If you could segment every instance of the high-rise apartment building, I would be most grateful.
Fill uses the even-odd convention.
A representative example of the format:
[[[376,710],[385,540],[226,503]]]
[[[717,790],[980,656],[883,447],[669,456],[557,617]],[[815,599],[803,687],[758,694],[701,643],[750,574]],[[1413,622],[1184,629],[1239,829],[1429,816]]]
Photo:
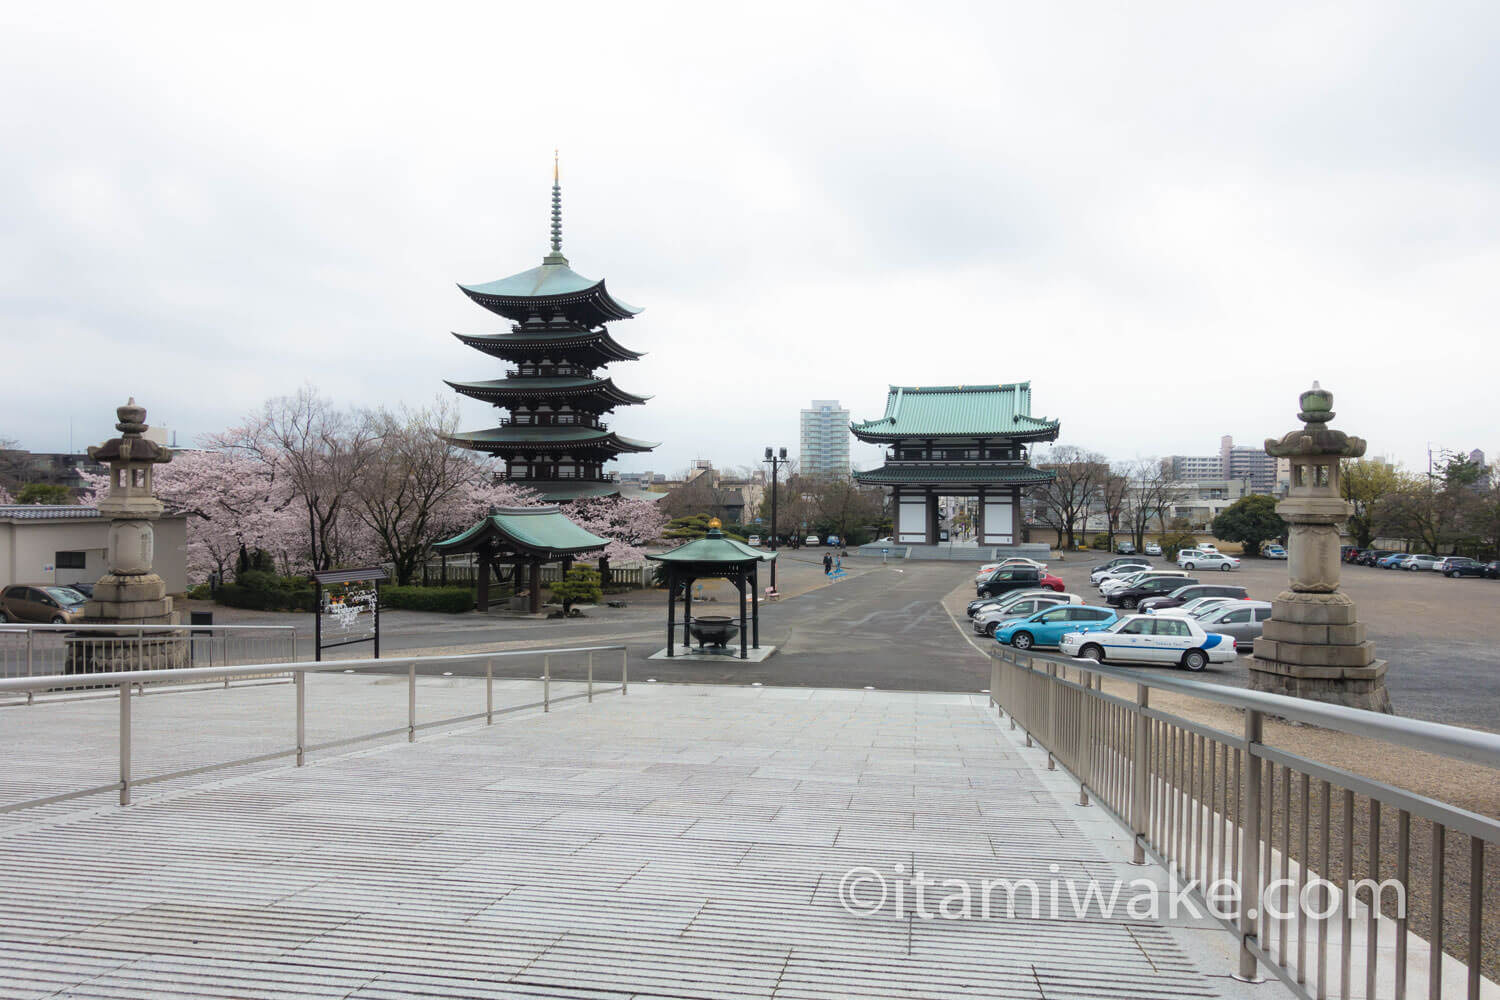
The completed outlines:
[[[816,477],[842,477],[850,475],[850,413],[835,400],[813,400],[810,407],[801,411],[800,453],[799,457],[801,474]]]
[[[1251,493],[1275,494],[1278,485],[1277,460],[1260,448],[1248,446],[1234,446],[1231,435],[1222,436],[1218,454],[1197,456],[1175,455],[1169,458],[1173,479],[1184,482],[1194,482],[1242,479],[1248,481]]]

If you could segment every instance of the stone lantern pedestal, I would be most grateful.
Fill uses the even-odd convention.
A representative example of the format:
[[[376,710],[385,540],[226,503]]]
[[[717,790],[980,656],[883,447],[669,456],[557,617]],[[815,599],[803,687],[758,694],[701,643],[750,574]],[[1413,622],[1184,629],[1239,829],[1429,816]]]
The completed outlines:
[[[1302,428],[1265,443],[1267,454],[1290,459],[1293,480],[1288,497],[1277,505],[1277,512],[1289,523],[1288,554],[1289,589],[1274,598],[1272,616],[1256,640],[1250,667],[1250,688],[1388,713],[1393,710],[1384,681],[1387,665],[1375,656],[1374,644],[1366,638],[1353,601],[1339,591],[1341,568],[1339,526],[1353,511],[1339,493],[1339,460],[1364,455],[1366,442],[1325,426],[1333,418],[1332,395],[1316,384],[1301,396]]]
[[[175,625],[180,623],[164,581],[154,571],[154,522],[165,509],[153,493],[152,472],[155,465],[171,461],[172,451],[144,438],[146,410],[132,400],[117,409],[117,428],[123,436],[87,450],[90,458],[109,466],[109,493],[97,504],[102,515],[110,519],[106,574],[96,582],[93,595],[85,607],[85,619],[89,624]],[[92,632],[70,646],[68,672],[89,672],[167,668],[187,665],[189,660],[187,635],[164,631],[142,635],[137,629],[118,633]]]

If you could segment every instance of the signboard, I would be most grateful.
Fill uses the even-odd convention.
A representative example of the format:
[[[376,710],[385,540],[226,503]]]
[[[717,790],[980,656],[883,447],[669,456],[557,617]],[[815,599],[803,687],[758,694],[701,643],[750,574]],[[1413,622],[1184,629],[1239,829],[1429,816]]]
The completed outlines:
[[[373,656],[378,659],[380,655],[380,629],[379,598],[380,584],[390,578],[383,569],[374,567],[364,569],[327,571],[312,574],[316,586],[315,641],[315,659],[320,661],[323,649],[365,642],[373,643]]]

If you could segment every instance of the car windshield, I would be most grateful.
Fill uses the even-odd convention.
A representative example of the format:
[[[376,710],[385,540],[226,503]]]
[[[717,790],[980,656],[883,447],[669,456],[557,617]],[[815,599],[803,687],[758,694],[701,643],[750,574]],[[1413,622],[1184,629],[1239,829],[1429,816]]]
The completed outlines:
[[[61,604],[68,605],[85,603],[88,599],[80,592],[68,587],[43,587],[46,593]]]

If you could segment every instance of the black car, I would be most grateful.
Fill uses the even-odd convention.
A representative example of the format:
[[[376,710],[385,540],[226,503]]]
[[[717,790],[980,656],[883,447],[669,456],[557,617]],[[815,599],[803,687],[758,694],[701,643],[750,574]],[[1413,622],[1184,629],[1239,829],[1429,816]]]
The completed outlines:
[[[1138,610],[1143,612],[1161,610],[1180,606],[1194,599],[1205,597],[1222,597],[1245,600],[1249,598],[1246,588],[1241,586],[1213,584],[1192,584],[1175,589],[1164,595],[1145,598],[1138,602]]]
[[[1042,572],[1034,567],[1020,566],[1010,566],[997,569],[983,581],[977,585],[977,596],[981,598],[994,596],[1010,591],[1023,588],[1036,588],[1041,586]]]
[[[1374,567],[1378,560],[1386,556],[1395,554],[1395,550],[1366,549],[1360,552],[1355,561],[1362,565]]]
[[[1443,575],[1452,578],[1467,576],[1482,577],[1486,576],[1486,565],[1468,557],[1450,556],[1444,562]]]
[[[1120,607],[1129,610],[1135,610],[1142,599],[1166,595],[1185,587],[1200,583],[1195,577],[1174,577],[1149,578],[1135,586],[1107,595],[1107,601],[1111,606]]]
[[[1496,560],[1485,563],[1485,577],[1491,579],[1500,579],[1500,560]]]

